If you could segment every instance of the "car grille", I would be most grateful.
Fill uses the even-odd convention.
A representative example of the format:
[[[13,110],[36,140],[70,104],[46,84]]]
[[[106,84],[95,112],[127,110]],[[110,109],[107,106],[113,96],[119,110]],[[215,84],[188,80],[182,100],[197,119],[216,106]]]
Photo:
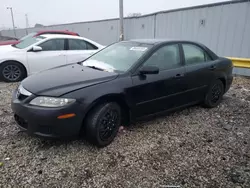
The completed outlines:
[[[28,128],[28,124],[27,121],[26,121],[22,118],[19,116],[15,114],[14,116],[15,120],[18,124],[19,125],[23,128],[26,129]]]

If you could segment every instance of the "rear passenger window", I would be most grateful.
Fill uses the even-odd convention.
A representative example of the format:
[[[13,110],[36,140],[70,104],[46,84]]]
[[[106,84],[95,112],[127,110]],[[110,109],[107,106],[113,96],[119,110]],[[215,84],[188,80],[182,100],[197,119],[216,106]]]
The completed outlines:
[[[86,45],[85,41],[81,40],[76,40],[71,39],[67,40],[69,41],[69,50],[86,50],[87,48],[87,43]]]
[[[199,47],[195,45],[189,44],[185,44],[181,45],[183,46],[185,61],[186,64],[189,65],[200,63],[206,62],[207,61],[211,61],[211,59],[205,51]]]
[[[97,47],[92,44],[88,42],[86,42],[87,44],[87,49],[90,50],[94,50],[99,49]]]
[[[69,50],[93,50],[97,49],[95,46],[83,40],[71,39],[67,40],[69,41]]]

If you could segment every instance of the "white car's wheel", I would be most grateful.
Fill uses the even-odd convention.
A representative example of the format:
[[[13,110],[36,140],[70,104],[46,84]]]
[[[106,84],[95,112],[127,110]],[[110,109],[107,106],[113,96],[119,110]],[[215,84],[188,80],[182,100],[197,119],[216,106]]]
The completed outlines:
[[[20,81],[24,78],[26,77],[26,71],[25,69],[20,63],[12,61],[7,61],[9,62],[4,62],[4,63],[0,65],[0,75],[2,80],[8,82],[16,82]]]

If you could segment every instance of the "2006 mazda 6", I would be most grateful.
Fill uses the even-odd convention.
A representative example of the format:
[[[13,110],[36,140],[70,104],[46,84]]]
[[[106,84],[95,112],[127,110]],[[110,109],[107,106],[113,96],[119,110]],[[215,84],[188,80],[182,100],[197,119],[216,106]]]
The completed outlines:
[[[80,135],[84,134],[88,141],[100,147],[104,147],[111,143],[117,134],[120,125],[124,125],[143,117],[161,112],[170,111],[199,103],[211,108],[217,106],[221,101],[223,96],[229,89],[232,83],[233,78],[232,73],[233,66],[231,60],[225,58],[219,57],[208,48],[202,44],[190,41],[143,39],[141,40],[135,40],[119,42],[111,45],[107,47],[81,62],[58,67],[35,74],[23,80],[17,89],[13,92],[12,107],[16,121],[21,129],[25,130],[30,134],[50,138],[54,138]]]

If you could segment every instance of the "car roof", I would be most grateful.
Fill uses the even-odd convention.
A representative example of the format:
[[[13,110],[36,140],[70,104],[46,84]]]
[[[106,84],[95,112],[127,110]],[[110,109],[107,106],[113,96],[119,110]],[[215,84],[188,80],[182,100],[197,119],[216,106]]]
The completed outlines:
[[[188,43],[195,44],[201,47],[207,51],[212,57],[214,59],[218,58],[218,56],[206,46],[203,44],[199,42],[190,40],[173,39],[133,39],[128,41],[136,42],[144,44],[148,44],[155,45],[163,43],[169,43],[173,42]]]
[[[161,38],[157,39],[157,38],[155,39],[133,39],[128,41],[131,41],[141,43],[149,44],[153,44],[153,45],[161,43],[172,42],[190,42],[198,44],[200,43],[194,41],[188,40],[184,40],[169,38]]]
[[[68,35],[60,34],[46,34],[42,35],[39,35],[46,38],[47,39],[59,38],[68,39],[79,39],[84,40],[93,44],[97,46],[98,47],[104,47],[104,46],[90,39],[79,36]]]
[[[159,43],[171,41],[168,39],[133,39],[129,40],[129,41],[141,43],[150,44],[154,44]]]
[[[44,35],[39,35],[46,38],[65,38],[80,39],[86,39],[83,37],[71,35],[59,34],[42,34]]]
[[[49,34],[63,34],[74,35],[79,36],[79,34],[74,32],[69,31],[57,30],[41,30],[43,31],[38,31],[36,35]]]

